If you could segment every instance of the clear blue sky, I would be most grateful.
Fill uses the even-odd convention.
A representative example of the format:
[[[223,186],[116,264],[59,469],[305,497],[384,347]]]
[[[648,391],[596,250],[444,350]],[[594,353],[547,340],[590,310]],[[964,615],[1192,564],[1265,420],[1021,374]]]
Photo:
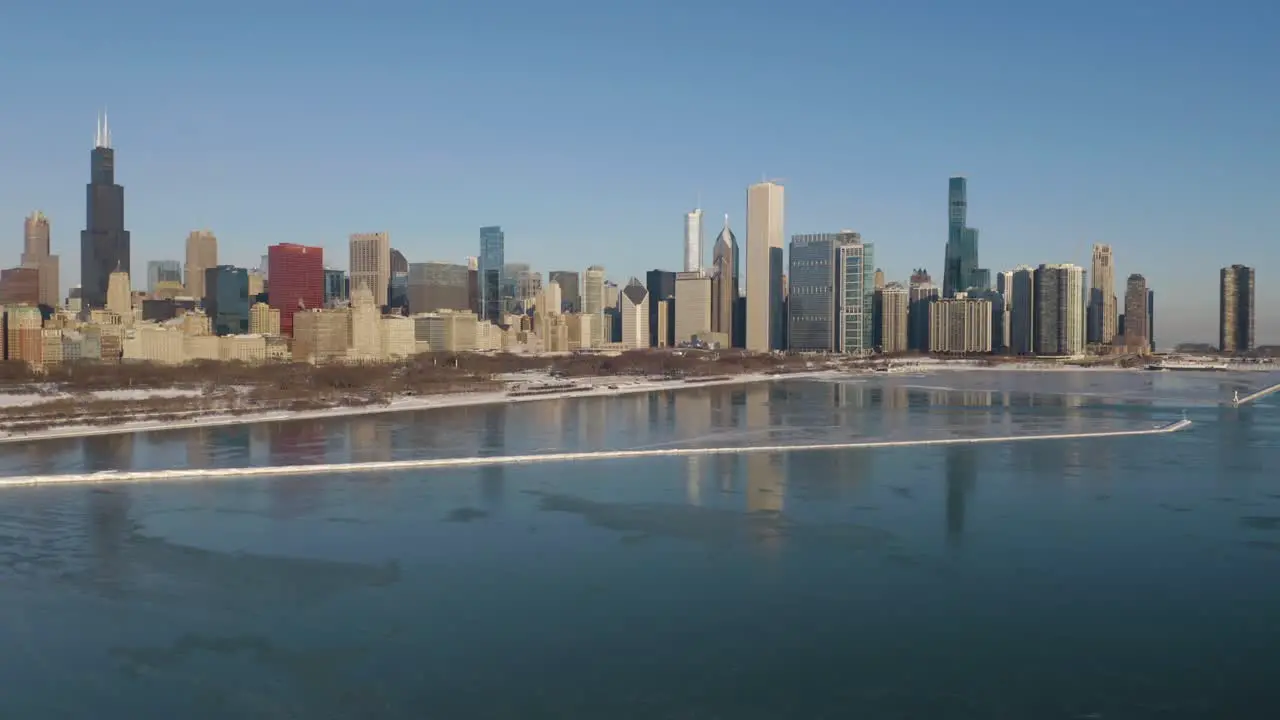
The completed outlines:
[[[179,258],[189,229],[214,229],[223,261],[254,266],[267,244],[288,241],[323,245],[334,266],[345,267],[350,232],[385,230],[411,261],[474,256],[481,224],[505,227],[508,261],[529,261],[542,271],[604,263],[613,279],[681,264],[682,216],[701,194],[710,241],[726,211],[742,239],[746,187],[763,175],[785,179],[787,234],[853,228],[876,243],[877,261],[891,279],[904,280],[915,265],[940,275],[945,240],[947,177],[969,177],[970,224],[981,229],[981,263],[997,270],[1021,263],[1072,262],[1087,266],[1094,241],[1115,246],[1118,279],[1142,271],[1157,292],[1157,341],[1216,340],[1217,269],[1236,262],[1257,266],[1258,340],[1280,343],[1280,292],[1276,181],[1280,156],[1280,2],[1131,0],[1105,2],[772,0],[608,2],[582,0],[334,3],[285,0],[201,3],[43,0],[0,7],[0,98],[0,227],[11,228],[0,265],[18,264],[22,217],[37,207],[50,215],[65,284],[78,283],[78,243],[96,111],[109,108],[132,241],[135,285],[149,259]]]

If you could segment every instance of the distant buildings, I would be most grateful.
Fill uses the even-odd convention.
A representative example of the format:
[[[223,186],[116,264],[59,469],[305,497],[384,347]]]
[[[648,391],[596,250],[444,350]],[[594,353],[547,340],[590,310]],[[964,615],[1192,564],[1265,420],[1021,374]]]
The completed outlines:
[[[466,265],[443,262],[409,263],[408,286],[408,307],[411,312],[416,313],[443,310],[470,310],[469,284],[470,272]]]
[[[975,289],[985,290],[990,288],[990,270],[978,267],[979,255],[978,240],[979,236],[978,229],[967,227],[967,180],[963,177],[952,177],[949,181],[948,203],[949,207],[949,229],[944,262],[942,294],[944,298],[954,297],[957,293]]]
[[[1245,353],[1255,348],[1255,272],[1253,268],[1238,264],[1220,269],[1219,349],[1225,353]]]
[[[677,273],[675,279],[674,339],[676,345],[689,343],[696,339],[706,341],[711,334],[712,315],[711,308],[711,280],[702,270]]]

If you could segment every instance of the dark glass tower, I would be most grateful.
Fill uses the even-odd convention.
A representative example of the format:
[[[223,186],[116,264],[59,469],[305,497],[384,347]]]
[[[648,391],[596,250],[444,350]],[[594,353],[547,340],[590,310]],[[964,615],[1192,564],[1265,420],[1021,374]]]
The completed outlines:
[[[949,229],[943,275],[943,296],[949,298],[962,291],[990,289],[990,272],[978,266],[978,229],[967,227],[967,180],[963,177],[954,177],[949,179]]]
[[[503,320],[502,283],[505,260],[505,236],[500,226],[480,227],[480,253],[478,261],[478,275],[481,311],[480,315],[482,319],[499,325]]]
[[[98,123],[94,149],[91,154],[91,181],[87,186],[86,227],[81,236],[81,284],[82,302],[85,307],[105,307],[109,275],[116,270],[130,272],[130,234],[124,227],[124,188],[114,182],[114,151],[111,147],[110,133],[105,114]]]

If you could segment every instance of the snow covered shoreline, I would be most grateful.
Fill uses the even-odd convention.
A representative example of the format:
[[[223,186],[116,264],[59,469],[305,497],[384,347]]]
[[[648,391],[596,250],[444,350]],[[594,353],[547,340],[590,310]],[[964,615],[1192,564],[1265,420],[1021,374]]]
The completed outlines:
[[[695,382],[602,377],[581,379],[576,383],[588,389],[531,395],[512,396],[505,391],[447,394],[395,399],[385,404],[361,406],[345,406],[303,411],[270,411],[246,413],[241,415],[211,414],[189,421],[164,421],[146,420],[101,426],[64,426],[23,433],[0,432],[0,444],[44,440],[167,430],[192,429],[268,422],[325,419],[388,413],[454,408],[585,397],[610,397],[618,395],[753,383],[775,380],[857,378],[843,372],[825,370],[782,374],[753,373]],[[530,380],[547,381],[544,376]]]

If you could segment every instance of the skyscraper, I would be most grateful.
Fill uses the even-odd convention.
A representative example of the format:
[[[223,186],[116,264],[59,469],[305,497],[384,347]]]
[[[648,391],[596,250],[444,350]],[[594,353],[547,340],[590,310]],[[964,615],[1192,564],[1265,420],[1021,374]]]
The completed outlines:
[[[638,279],[633,277],[620,293],[621,342],[628,349],[639,349],[648,347],[650,332],[648,327],[650,298],[648,292]]]
[[[747,193],[747,254],[746,349],[755,352],[765,352],[782,349],[784,315],[782,290],[784,215],[784,187],[770,180],[749,186]]]
[[[1117,314],[1116,299],[1114,292],[1114,265],[1111,245],[1094,244],[1092,249],[1091,282],[1088,309],[1088,343],[1111,344],[1116,333]]]
[[[91,179],[87,186],[86,227],[81,234],[81,297],[83,307],[102,307],[106,304],[109,275],[118,270],[128,272],[130,268],[130,234],[124,227],[124,188],[115,183],[114,164],[114,150],[111,145],[111,135],[105,113],[98,124],[94,147],[91,153]]]
[[[1083,354],[1085,347],[1085,331],[1084,268],[1069,264],[1042,264],[1035,271],[1035,352],[1042,355],[1059,356],[1073,356]]]
[[[300,310],[323,308],[326,288],[326,273],[323,261],[323,248],[284,243],[268,247],[268,270],[270,281],[268,296],[270,307],[280,311],[281,334],[292,337],[294,333],[294,314]]]
[[[703,218],[701,209],[695,209],[685,214],[684,243],[684,272],[695,272],[702,269],[703,255]]]
[[[1237,264],[1220,269],[1219,349],[1225,353],[1245,353],[1255,348],[1255,268]]]
[[[206,269],[204,282],[205,292],[202,302],[205,311],[210,320],[213,333],[218,336],[248,333],[249,315],[250,304],[248,290],[248,271],[244,268],[240,268],[228,265],[221,265]]]
[[[837,310],[836,293],[838,285],[835,272],[837,235],[833,233],[793,235],[790,243],[789,260],[788,315],[787,313],[789,349],[799,351],[813,351],[830,352],[835,350],[837,339]]]
[[[33,268],[37,270],[39,303],[53,307],[60,306],[59,256],[51,254],[51,237],[49,220],[42,212],[36,211],[27,217],[24,223],[24,248],[21,257],[21,266],[28,268]]]
[[[591,325],[591,347],[598,347],[603,343],[607,341],[610,336],[605,327],[604,309],[611,304],[605,294],[605,270],[602,266],[594,265],[587,268],[583,277],[583,313],[594,316]]]
[[[205,297],[205,290],[206,270],[218,266],[217,239],[209,229],[189,232],[186,242],[185,288],[188,294],[197,299]]]
[[[674,344],[675,283],[676,273],[657,269],[646,272],[645,288],[647,292],[648,302],[646,306],[649,314],[648,329],[650,337],[649,347],[666,347]],[[660,317],[665,311],[666,317]]]
[[[350,260],[349,269],[350,291],[353,297],[358,288],[368,289],[372,295],[375,308],[388,305],[388,295],[391,279],[391,249],[389,235],[385,232],[351,234],[349,240],[349,248]]]
[[[470,272],[466,265],[443,262],[409,263],[407,299],[410,312],[421,313],[432,312],[444,309],[463,311],[470,309],[469,286]]]
[[[1146,352],[1150,350],[1148,299],[1146,280],[1141,274],[1132,274],[1127,278],[1125,298],[1125,331],[1124,344],[1129,352]]]
[[[739,294],[738,244],[735,237],[729,226],[729,218],[727,213],[724,218],[724,225],[717,238],[713,253],[712,330],[730,337],[730,344],[735,347],[740,346],[742,339],[738,338],[736,317]]]
[[[947,298],[954,297],[957,292],[963,292],[971,286],[978,263],[978,230],[967,227],[967,180],[963,177],[952,177],[949,181],[948,203],[949,211],[948,237],[945,254],[943,276],[943,296]]]
[[[501,324],[503,316],[502,292],[505,257],[505,236],[500,226],[486,226],[480,228],[480,252],[478,266],[478,276],[481,311],[481,318],[495,324]]]
[[[900,353],[908,351],[908,318],[909,298],[908,289],[898,282],[889,282],[876,291],[880,298],[878,305],[880,309],[877,332],[880,351],[884,353]]]
[[[835,346],[837,353],[856,354],[869,353],[874,349],[875,327],[874,306],[875,300],[874,277],[874,246],[870,243],[864,243],[859,233],[846,230],[835,234],[835,280],[837,289],[836,328],[837,336]]]
[[[1016,355],[1030,355],[1036,352],[1037,346],[1036,283],[1036,270],[1027,266],[1020,266],[1011,272],[1009,296],[1007,302],[1009,321],[1009,353]]]

